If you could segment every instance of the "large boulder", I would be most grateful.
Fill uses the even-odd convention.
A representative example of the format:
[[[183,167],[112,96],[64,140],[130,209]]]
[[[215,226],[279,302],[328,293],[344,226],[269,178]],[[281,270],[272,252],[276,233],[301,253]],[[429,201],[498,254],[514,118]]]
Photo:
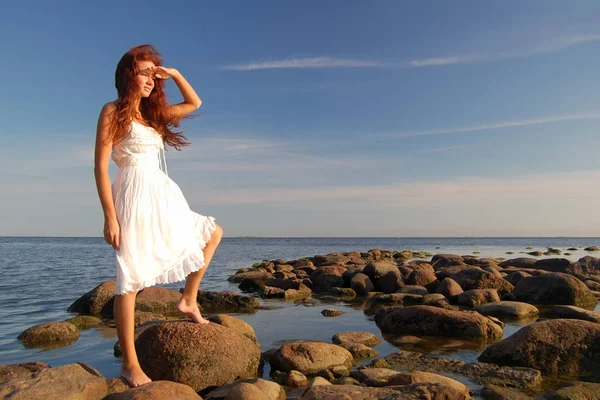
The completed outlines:
[[[113,318],[113,308],[116,285],[116,280],[112,280],[103,283],[97,286],[93,289],[82,296],[68,307],[68,311],[80,314],[101,316],[109,318]]]
[[[513,293],[518,301],[534,304],[561,305],[573,305],[583,307],[596,304],[597,300],[593,294],[585,284],[575,277],[566,274],[558,273],[550,273],[541,275],[523,278],[517,284]]]
[[[159,314],[167,316],[181,316],[181,314],[175,305],[180,301],[182,295],[177,291],[158,287],[148,287],[139,292],[136,297],[136,309],[143,312],[147,312]]]
[[[197,297],[197,301],[201,312],[214,314],[223,313],[252,313],[256,312],[256,308],[259,304],[259,300],[251,296],[240,295],[232,292],[219,292],[205,291],[199,290]]]
[[[546,317],[559,318],[584,320],[597,323],[600,323],[600,312],[596,312],[587,310],[579,307],[573,306],[561,305],[551,306],[548,310],[544,310],[543,316]]]
[[[542,259],[537,261],[533,265],[534,269],[544,270],[552,272],[560,272],[565,273],[569,271],[572,264],[570,260],[563,258],[548,258],[546,259]]]
[[[581,275],[585,276],[594,275],[600,275],[600,259],[595,257],[587,256],[580,258],[577,262],[572,264],[567,272],[574,275]]]
[[[401,287],[404,285],[403,277],[402,274],[398,268],[395,268],[386,273],[377,280],[375,284],[375,289],[380,292],[387,293],[395,293]]]
[[[38,361],[34,362],[30,362],[17,364],[10,364],[0,365],[0,384],[4,383],[10,380],[17,378],[27,378],[31,377],[33,373],[36,373],[44,369],[49,368],[49,365]]]
[[[33,348],[38,347],[51,347],[56,348],[70,345],[77,341],[80,335],[79,329],[74,325],[68,322],[51,322],[33,326],[21,333],[17,338],[27,347]]]
[[[461,287],[456,281],[451,278],[444,278],[441,282],[437,288],[435,292],[443,295],[453,303],[463,291]]]
[[[219,315],[215,315],[208,317],[208,320],[217,324],[230,328],[247,337],[257,344],[259,343],[254,330],[252,326],[244,321],[238,318],[228,315],[221,314]]]
[[[189,400],[203,400],[190,386],[179,383],[167,381],[155,381],[136,387],[120,393],[112,394],[101,400],[151,400],[166,399]]]
[[[485,304],[495,302],[499,302],[500,300],[497,290],[493,289],[475,289],[473,290],[469,290],[462,293],[458,296],[458,304],[463,306],[476,307]]]
[[[383,333],[398,335],[433,336],[466,338],[488,340],[496,340],[501,338],[503,333],[502,328],[488,318],[476,313],[469,313],[422,305],[394,309],[387,313],[383,310],[375,316],[376,323]]]
[[[75,363],[55,368],[44,368],[28,375],[16,377],[0,384],[0,398],[15,400],[30,400],[34,399],[53,400],[65,400],[102,399],[109,393],[105,378],[91,366],[81,363]]]
[[[374,286],[370,278],[366,274],[362,273],[356,273],[352,278],[350,282],[350,288],[355,291],[356,295],[361,296],[366,296],[370,292],[374,291]]]
[[[476,268],[471,268],[469,269],[465,269],[453,275],[452,278],[460,285],[463,290],[484,289],[495,289],[500,293],[504,293],[511,292],[514,287],[509,282],[493,273]]]
[[[433,266],[436,271],[441,268],[444,268],[449,266],[458,265],[464,265],[464,260],[462,256],[451,254],[437,254],[432,257],[431,261],[431,265]]]
[[[311,273],[310,279],[313,283],[312,291],[317,292],[327,292],[334,287],[342,287],[344,283],[344,280],[341,275],[346,271],[346,267],[339,265],[328,265],[326,266],[321,266]]]
[[[499,264],[500,267],[505,268],[509,267],[526,268],[534,268],[533,266],[538,260],[539,259],[528,257],[520,257],[518,258],[510,259],[503,261]]]
[[[287,372],[294,370],[301,372],[306,375],[313,375],[321,371],[330,369],[335,367],[342,366],[349,369],[353,363],[353,357],[349,351],[337,345],[321,342],[297,342],[285,344],[277,350],[270,360],[271,369]]]
[[[600,324],[580,320],[566,319],[557,319],[533,323],[521,329],[511,336],[497,343],[488,346],[479,357],[479,361],[505,366],[514,366],[534,368],[539,370],[548,375],[579,375],[589,381],[600,382],[600,330]]]
[[[135,340],[135,346],[141,366],[152,380],[167,380],[186,384],[190,386],[197,392],[211,386],[219,386],[232,381],[239,377],[255,377],[258,372],[261,354],[260,347],[252,340],[233,329],[213,323],[203,324],[176,321],[178,322],[164,322],[150,326]]]

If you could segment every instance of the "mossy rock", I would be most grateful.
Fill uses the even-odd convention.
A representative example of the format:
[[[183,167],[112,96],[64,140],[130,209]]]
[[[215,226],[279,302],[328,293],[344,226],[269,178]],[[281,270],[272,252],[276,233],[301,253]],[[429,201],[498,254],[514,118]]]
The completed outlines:
[[[81,316],[76,316],[65,321],[74,325],[80,330],[85,330],[97,327],[102,325],[103,323],[102,319],[93,316],[89,316],[79,315]]]

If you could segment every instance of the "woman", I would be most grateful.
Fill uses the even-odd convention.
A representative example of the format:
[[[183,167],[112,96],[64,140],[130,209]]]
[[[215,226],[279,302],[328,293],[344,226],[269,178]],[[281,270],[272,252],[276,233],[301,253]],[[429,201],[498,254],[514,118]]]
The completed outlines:
[[[197,323],[209,323],[200,314],[197,303],[198,286],[222,237],[222,228],[214,223],[214,219],[191,211],[178,185],[168,177],[164,148],[167,143],[178,150],[189,143],[181,133],[171,130],[179,125],[181,118],[200,107],[201,100],[186,79],[175,69],[162,66],[162,57],[151,45],[133,47],[120,59],[115,74],[115,83],[118,94],[117,100],[106,104],[100,113],[97,129],[94,172],[98,191],[104,214],[104,238],[116,251],[117,277],[114,316],[123,355],[121,375],[132,388],[151,381],[140,367],[134,345],[134,316],[136,295],[139,290],[160,283],[170,283],[186,279],[185,288],[176,308]],[[167,104],[163,81],[171,77],[181,91],[184,101],[174,105]],[[119,166],[118,176],[111,187],[108,167],[112,151],[112,160]]]

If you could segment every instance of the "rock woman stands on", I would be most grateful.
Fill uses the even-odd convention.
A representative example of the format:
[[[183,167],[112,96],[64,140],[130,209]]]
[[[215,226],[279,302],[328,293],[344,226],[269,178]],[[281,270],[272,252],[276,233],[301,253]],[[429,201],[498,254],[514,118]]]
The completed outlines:
[[[124,54],[117,66],[115,80],[118,98],[102,107],[97,126],[94,168],[95,179],[105,219],[104,240],[116,250],[117,280],[114,313],[118,336],[123,352],[121,375],[131,386],[137,386],[151,381],[141,369],[134,346],[134,315],[136,294],[141,289],[161,283],[170,283],[186,279],[185,288],[176,308],[197,323],[209,323],[201,316],[197,303],[198,287],[224,232],[214,219],[191,211],[178,185],[168,177],[164,151],[166,143],[178,150],[189,143],[180,132],[174,132],[182,118],[200,107],[201,101],[192,87],[176,69],[162,66],[162,56],[150,45],[135,46]],[[181,91],[184,101],[174,105],[167,104],[163,81],[171,77]],[[119,166],[119,173],[111,186],[108,169],[112,151],[112,160]]]

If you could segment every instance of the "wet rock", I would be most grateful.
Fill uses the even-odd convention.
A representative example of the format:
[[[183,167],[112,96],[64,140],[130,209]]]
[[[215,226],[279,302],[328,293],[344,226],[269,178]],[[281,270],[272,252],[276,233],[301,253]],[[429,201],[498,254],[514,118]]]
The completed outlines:
[[[375,322],[382,332],[397,335],[436,336],[468,338],[486,340],[492,340],[501,339],[503,332],[501,328],[488,318],[476,313],[469,313],[428,306],[412,306],[400,308],[383,315],[378,313],[375,317]]]
[[[365,274],[361,273],[356,273],[352,278],[350,282],[350,287],[355,291],[358,296],[366,296],[369,292],[373,292],[375,288],[372,282],[369,277]]]
[[[508,301],[500,301],[482,305],[476,308],[476,311],[482,314],[482,315],[491,316],[508,319],[524,319],[536,317],[539,315],[539,310],[534,306],[528,303]]]
[[[596,304],[597,300],[586,285],[578,279],[569,275],[560,273],[551,273],[524,278],[518,282],[513,293],[519,301],[534,304],[566,305],[585,306]]]
[[[275,382],[265,380],[260,378],[254,379],[240,379],[212,391],[203,399],[208,400],[236,400],[240,399],[247,400],[285,400],[286,396],[285,391],[280,385]]]
[[[165,381],[154,381],[135,388],[132,388],[126,391],[109,395],[101,400],[144,400],[167,399],[190,400],[203,400],[190,386],[180,383]]]
[[[196,391],[200,391],[211,386],[219,386],[232,381],[239,377],[255,377],[258,371],[261,354],[260,348],[254,341],[230,328],[213,323],[205,324],[198,324],[190,322],[165,322],[148,327],[135,341],[136,349],[141,366],[152,380],[168,380],[189,385]],[[210,363],[205,362],[210,359]]]
[[[103,283],[97,286],[93,289],[82,296],[69,306],[68,311],[80,314],[100,316],[108,318],[113,318],[113,308],[116,285],[116,280],[112,280]]]
[[[65,320],[64,322],[70,323],[77,327],[80,330],[85,330],[97,327],[102,325],[103,323],[102,319],[93,316],[85,315],[81,315]]]
[[[105,379],[99,372],[89,365],[81,363],[75,363],[55,368],[44,368],[32,373],[28,376],[19,376],[0,384],[0,398],[15,400],[30,400],[34,399],[57,400],[101,399],[109,393]]]
[[[340,310],[332,309],[323,309],[321,312],[322,315],[326,317],[336,317],[344,314],[345,312]]]
[[[463,306],[476,307],[488,303],[499,302],[500,300],[497,290],[493,289],[476,289],[472,290],[469,290],[462,293],[458,296],[458,304]]]
[[[80,337],[80,331],[76,326],[68,322],[50,322],[48,323],[40,324],[29,328],[20,334],[18,338],[23,344],[24,346],[32,348],[41,347],[61,347],[73,344]]]
[[[339,346],[332,344],[321,342],[296,342],[282,345],[273,356],[270,361],[272,369],[286,372],[293,370],[299,371],[306,375],[312,375],[324,370],[339,366],[350,368],[354,361],[350,352]]]
[[[337,334],[332,337],[332,342],[339,345],[357,343],[365,345],[369,347],[374,347],[381,343],[381,341],[378,337],[373,334],[369,332],[357,332],[354,331],[350,332],[342,332]]]
[[[537,322],[533,323],[521,329],[511,336],[497,343],[490,345],[479,357],[480,361],[499,365],[528,367],[537,369],[548,375],[575,375],[580,374],[590,381],[600,382],[600,371],[597,367],[600,363],[600,324],[585,321],[569,319],[559,319]]]

